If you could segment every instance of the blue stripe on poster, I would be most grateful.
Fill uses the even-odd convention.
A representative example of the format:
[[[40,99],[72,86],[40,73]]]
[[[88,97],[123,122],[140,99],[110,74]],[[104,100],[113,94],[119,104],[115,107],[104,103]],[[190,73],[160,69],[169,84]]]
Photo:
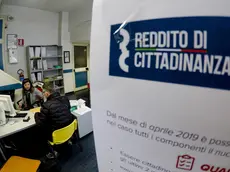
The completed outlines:
[[[19,89],[22,88],[22,85],[19,83],[15,84],[8,85],[2,86],[0,86],[0,91],[11,90]]]
[[[63,73],[70,73],[74,70],[70,69],[67,69],[63,70]]]

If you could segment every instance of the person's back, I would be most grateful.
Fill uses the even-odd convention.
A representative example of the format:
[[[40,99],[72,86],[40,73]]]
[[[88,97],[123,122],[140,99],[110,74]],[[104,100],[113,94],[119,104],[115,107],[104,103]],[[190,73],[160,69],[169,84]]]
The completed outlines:
[[[68,98],[65,96],[61,96],[60,93],[56,92],[52,92],[52,90],[47,88],[44,94],[44,95],[47,99],[47,101],[46,102],[42,104],[40,113],[36,113],[35,115],[35,119],[37,126],[39,126],[43,134],[44,133],[48,139],[51,139],[52,133],[52,132],[56,130],[67,126],[73,122],[74,118],[70,111],[70,104]]]
[[[70,111],[70,104],[68,98],[64,96],[60,96],[60,94],[56,92],[55,92],[48,97],[46,102],[42,105],[41,112],[47,116],[47,121],[52,130],[52,131],[65,127],[70,124],[71,124],[73,120],[73,116]]]

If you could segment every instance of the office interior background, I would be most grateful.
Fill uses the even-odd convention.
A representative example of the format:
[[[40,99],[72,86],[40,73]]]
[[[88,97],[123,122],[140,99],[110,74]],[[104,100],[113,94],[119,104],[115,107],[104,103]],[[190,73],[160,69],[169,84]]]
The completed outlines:
[[[0,69],[15,79],[19,81],[21,77],[45,81],[51,79],[51,77],[59,75],[59,78],[52,78],[55,80],[53,85],[55,89],[63,95],[67,95],[72,100],[82,99],[86,101],[86,106],[90,108],[90,69],[89,62],[91,20],[93,0],[32,0],[0,0],[0,28],[1,35],[0,46]],[[61,159],[59,163],[62,166],[61,171],[72,172],[70,171],[91,172],[97,172],[97,167],[96,156],[94,144],[93,131],[84,135],[79,141],[84,149],[81,153],[77,145],[72,145],[71,152],[67,157]],[[36,57],[36,50],[38,46],[40,53],[39,58],[49,66],[45,68],[35,68],[31,67],[31,48]],[[15,98],[15,102],[21,99],[21,90],[16,83]],[[17,39],[16,49],[12,50],[9,44],[13,42],[14,35]],[[59,48],[61,52],[57,55],[56,59],[52,58],[52,53]],[[43,56],[41,51],[46,46],[46,55]],[[21,69],[23,72],[23,76],[18,75]],[[5,162],[1,157],[1,167]],[[37,63],[38,59],[34,59],[32,63]],[[15,56],[16,60],[12,60]],[[51,54],[47,55],[49,51]]]

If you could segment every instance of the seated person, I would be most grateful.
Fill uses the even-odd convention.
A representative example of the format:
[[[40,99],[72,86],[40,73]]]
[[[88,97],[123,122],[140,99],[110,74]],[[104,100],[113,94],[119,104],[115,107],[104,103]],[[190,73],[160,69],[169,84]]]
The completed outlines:
[[[43,96],[42,92],[38,90],[39,89],[33,87],[32,82],[28,79],[24,79],[22,83],[22,102],[23,103],[19,104],[20,109],[23,109],[28,110],[38,106],[37,102],[41,102],[42,99],[43,101]]]
[[[47,154],[49,151],[47,143],[48,140],[52,141],[52,132],[56,130],[67,126],[73,122],[75,118],[70,111],[70,104],[68,98],[64,96],[60,96],[59,92],[53,92],[52,88],[48,87],[44,87],[44,95],[47,99],[47,101],[43,103],[41,107],[41,111],[35,114],[35,121],[37,125],[30,129],[15,134],[11,136],[8,140],[10,140],[8,145],[10,145],[12,149],[16,150],[19,155],[34,159],[40,158],[45,155],[49,158],[53,158],[53,154],[49,153]]]
[[[41,112],[35,114],[35,120],[37,125],[41,130],[41,131],[48,140],[52,140],[52,132],[56,130],[67,126],[73,122],[74,118],[70,111],[70,103],[67,97],[65,96],[61,96],[59,92],[54,92],[51,87],[46,87],[44,92],[44,96],[48,99],[47,100],[46,102],[42,104],[41,108]]]

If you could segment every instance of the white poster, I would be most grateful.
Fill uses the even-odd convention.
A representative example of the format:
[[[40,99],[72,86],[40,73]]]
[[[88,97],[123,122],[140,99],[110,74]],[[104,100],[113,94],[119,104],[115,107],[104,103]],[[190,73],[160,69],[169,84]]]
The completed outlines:
[[[7,34],[7,48],[10,49],[16,49],[17,47],[17,34]]]
[[[147,0],[143,1],[137,0],[94,0],[91,41],[91,87],[93,122],[99,171],[104,172],[182,172],[190,171],[195,172],[230,172],[230,105],[230,19],[230,0],[191,0],[187,1],[181,0]]]

